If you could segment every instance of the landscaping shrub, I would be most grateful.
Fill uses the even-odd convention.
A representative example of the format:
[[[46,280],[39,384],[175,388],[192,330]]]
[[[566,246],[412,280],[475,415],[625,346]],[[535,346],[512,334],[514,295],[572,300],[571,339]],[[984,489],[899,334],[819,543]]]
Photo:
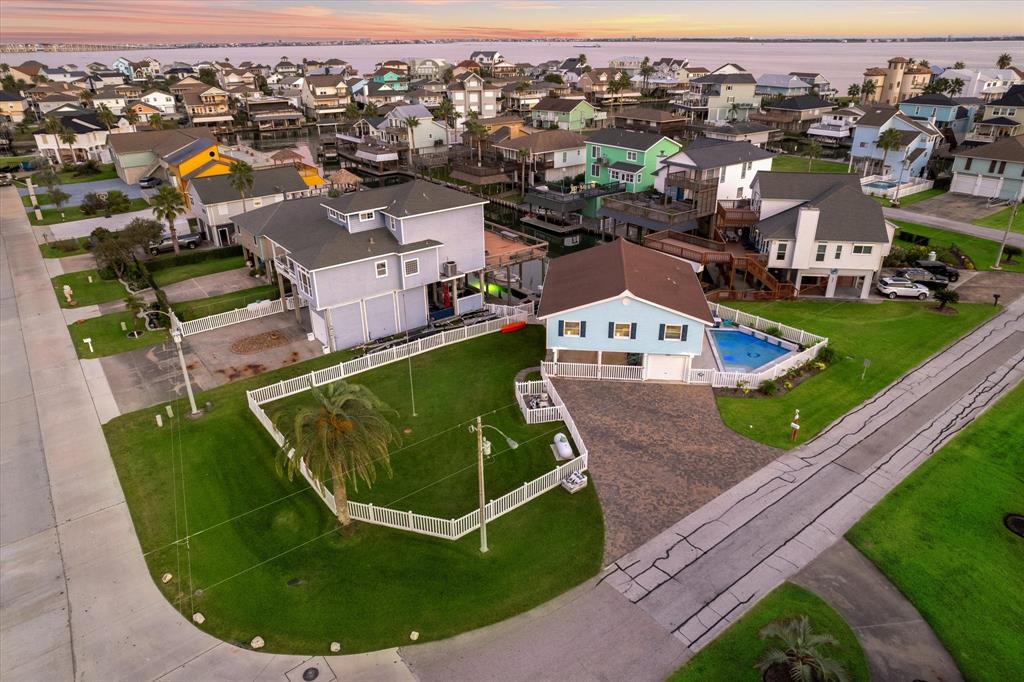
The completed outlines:
[[[80,209],[83,214],[93,216],[107,208],[107,201],[95,192],[88,192],[83,198]]]
[[[772,326],[764,330],[764,333],[778,338],[782,338],[782,334],[781,329],[777,326]]]
[[[835,351],[831,346],[825,345],[820,349],[816,355],[816,360],[829,364],[833,362],[835,358]]]
[[[62,252],[69,253],[79,249],[78,239],[72,238],[54,241],[50,243],[52,246]]]
[[[778,383],[774,380],[770,379],[763,381],[759,389],[761,393],[767,396],[771,396],[778,392]]]
[[[106,206],[107,213],[120,213],[128,211],[131,203],[129,198],[121,191],[117,190],[113,190],[107,193]]]
[[[1014,258],[1019,256],[1023,253],[1021,248],[1013,245],[1006,244],[1003,249],[1004,261],[1008,263],[1014,262]]]
[[[178,266],[243,255],[242,248],[239,244],[215,249],[184,251],[176,255],[171,254],[150,259],[146,264],[149,271],[154,272]]]
[[[930,238],[910,232],[901,229],[897,231],[896,238],[902,241],[909,242],[916,245],[926,246],[930,243]]]
[[[959,302],[960,297],[957,291],[949,289],[940,289],[935,291],[933,297],[939,304],[939,310],[945,309],[949,305],[954,304]]]
[[[91,159],[76,165],[73,168],[74,175],[80,177],[90,175],[94,175],[100,173],[101,169],[97,161]]]

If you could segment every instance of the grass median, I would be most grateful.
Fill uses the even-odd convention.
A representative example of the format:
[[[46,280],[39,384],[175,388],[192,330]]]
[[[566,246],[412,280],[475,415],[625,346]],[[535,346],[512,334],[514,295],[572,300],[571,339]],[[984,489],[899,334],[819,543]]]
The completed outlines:
[[[78,354],[80,358],[94,358],[107,356],[151,346],[167,340],[169,336],[166,330],[150,331],[146,330],[142,320],[134,317],[131,312],[125,311],[91,318],[70,324],[68,328]],[[132,337],[127,334],[132,330],[137,330],[141,332],[140,336]],[[83,340],[87,338],[92,341],[92,349]],[[127,329],[121,328],[122,323]]]
[[[965,253],[972,260],[977,270],[982,271],[992,270],[999,248],[998,242],[983,238],[949,231],[900,220],[891,220],[901,229],[930,239],[928,247],[943,247],[948,248],[954,245]],[[1013,263],[1009,263],[1004,259],[1002,265],[1002,270],[1014,272],[1024,272],[1024,257],[1017,257]],[[893,243],[899,245],[908,243],[897,240]]]

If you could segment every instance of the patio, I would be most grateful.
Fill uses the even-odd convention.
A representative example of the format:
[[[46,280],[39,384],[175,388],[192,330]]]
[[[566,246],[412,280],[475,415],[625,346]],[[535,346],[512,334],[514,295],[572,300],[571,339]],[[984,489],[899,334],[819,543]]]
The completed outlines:
[[[605,526],[604,564],[619,558],[767,464],[779,454],[774,448],[754,443],[730,430],[720,419],[711,387],[699,386],[581,381],[555,379],[555,386],[565,402],[590,450],[589,467],[601,503]]]

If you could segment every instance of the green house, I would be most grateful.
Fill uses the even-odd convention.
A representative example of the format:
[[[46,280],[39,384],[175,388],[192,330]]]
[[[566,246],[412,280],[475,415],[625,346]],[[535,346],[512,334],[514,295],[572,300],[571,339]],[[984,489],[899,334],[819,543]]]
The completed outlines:
[[[626,192],[640,192],[654,187],[655,174],[660,160],[671,156],[681,150],[681,145],[666,137],[657,134],[612,128],[595,131],[586,141],[586,167],[585,182],[599,185],[622,183]],[[591,201],[584,211],[585,215],[595,217],[600,207],[600,197]]]
[[[577,132],[589,128],[593,128],[603,124],[607,116],[606,112],[599,111],[586,100],[565,98],[545,97],[539,101],[530,112],[533,127],[544,129],[563,129]]]

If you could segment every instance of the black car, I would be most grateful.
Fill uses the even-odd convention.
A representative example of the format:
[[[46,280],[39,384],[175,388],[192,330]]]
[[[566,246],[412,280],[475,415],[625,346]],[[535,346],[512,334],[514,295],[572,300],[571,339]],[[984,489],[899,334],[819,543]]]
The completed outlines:
[[[959,274],[958,270],[940,261],[934,260],[918,260],[915,264],[917,267],[925,270],[933,274],[947,278],[951,282],[956,282],[959,278]]]
[[[162,179],[156,177],[148,176],[140,179],[139,184],[140,187],[145,189],[148,188],[153,188],[157,187],[162,184]]]
[[[945,289],[949,285],[950,280],[943,276],[934,274],[922,268],[908,268],[895,271],[896,275],[907,279],[915,283],[920,284],[932,290]]]

